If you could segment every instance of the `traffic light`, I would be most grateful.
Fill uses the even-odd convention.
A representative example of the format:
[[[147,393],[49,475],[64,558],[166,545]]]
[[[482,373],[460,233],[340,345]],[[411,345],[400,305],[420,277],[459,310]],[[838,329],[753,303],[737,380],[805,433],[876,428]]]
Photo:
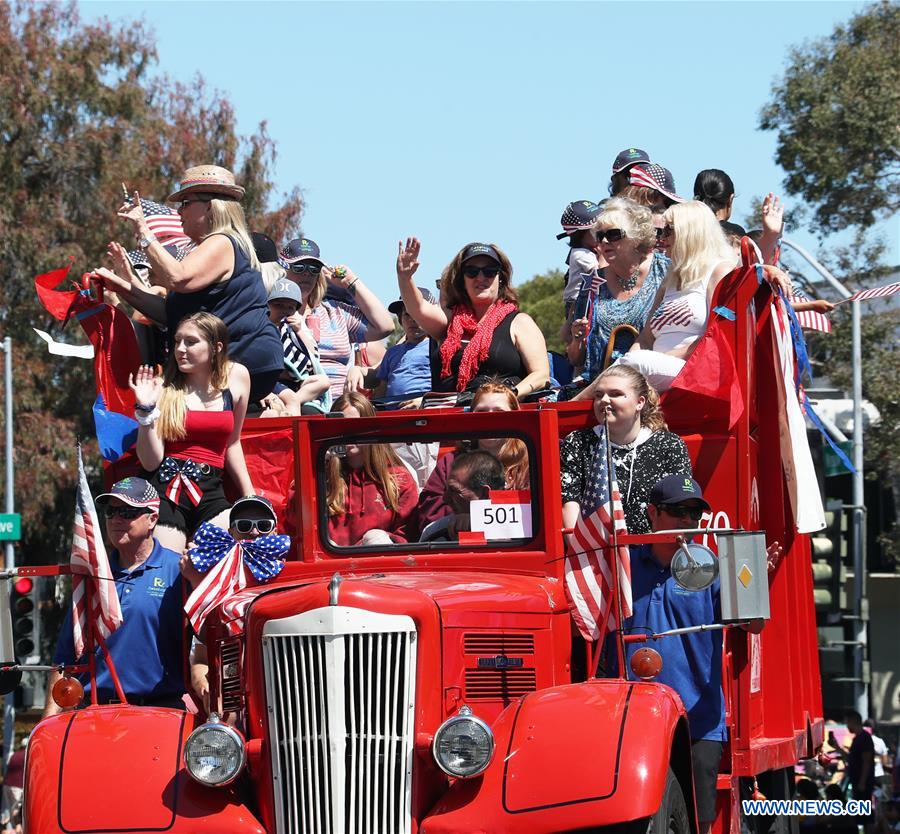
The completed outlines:
[[[33,662],[39,651],[38,594],[38,587],[34,579],[29,577],[19,577],[14,580],[12,590],[11,608],[14,642],[14,651],[16,659],[19,663]]]
[[[845,579],[844,558],[846,554],[846,545],[843,531],[845,516],[841,502],[829,502],[826,514],[826,527],[812,536],[810,541],[812,552],[812,566],[814,582],[814,598],[817,615],[823,615],[830,620],[847,606],[844,588]]]

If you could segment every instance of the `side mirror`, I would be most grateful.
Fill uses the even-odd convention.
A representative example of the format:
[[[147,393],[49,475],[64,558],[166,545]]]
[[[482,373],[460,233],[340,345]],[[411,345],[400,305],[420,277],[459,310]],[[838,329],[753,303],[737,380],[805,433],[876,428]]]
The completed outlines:
[[[700,544],[682,542],[671,563],[671,572],[678,585],[689,591],[698,591],[706,589],[714,582],[718,575],[718,559],[710,549]]]
[[[1,578],[0,583],[0,666],[16,664],[13,629],[10,602],[10,583],[8,578]],[[18,687],[22,677],[22,671],[17,670],[13,671],[0,671],[0,695],[5,695],[11,693]]]

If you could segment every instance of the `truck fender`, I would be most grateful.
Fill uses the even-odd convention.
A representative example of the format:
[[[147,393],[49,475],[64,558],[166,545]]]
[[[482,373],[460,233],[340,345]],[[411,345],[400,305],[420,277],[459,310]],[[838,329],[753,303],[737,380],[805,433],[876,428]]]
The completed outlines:
[[[651,816],[661,804],[670,765],[681,783],[692,818],[693,796],[690,774],[690,745],[684,708],[677,694],[665,685],[610,679],[596,680],[550,688],[525,697],[502,712],[494,726],[495,752],[489,768],[478,778],[454,781],[422,822],[421,834],[476,832],[480,834],[558,832],[626,822]]]
[[[214,788],[202,786],[188,775],[182,759],[184,744],[195,725],[196,718],[183,710],[110,704],[61,714],[43,720],[31,734],[26,763],[24,799],[26,830],[31,834],[61,834],[67,832],[150,830],[178,834],[196,832],[198,819],[218,834],[265,834],[261,824],[239,800],[236,785]]]

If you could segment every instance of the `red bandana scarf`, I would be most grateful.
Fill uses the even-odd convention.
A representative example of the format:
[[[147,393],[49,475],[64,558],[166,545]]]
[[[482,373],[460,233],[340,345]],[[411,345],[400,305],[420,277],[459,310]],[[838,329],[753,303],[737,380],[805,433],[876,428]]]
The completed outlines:
[[[461,393],[476,375],[479,366],[487,359],[495,329],[509,314],[518,309],[515,303],[497,300],[480,321],[476,321],[473,310],[469,305],[459,304],[451,308],[452,316],[445,340],[440,346],[441,364],[441,379],[451,377],[451,361],[459,350],[464,339],[468,337],[469,341],[463,352],[457,377],[456,390]]]

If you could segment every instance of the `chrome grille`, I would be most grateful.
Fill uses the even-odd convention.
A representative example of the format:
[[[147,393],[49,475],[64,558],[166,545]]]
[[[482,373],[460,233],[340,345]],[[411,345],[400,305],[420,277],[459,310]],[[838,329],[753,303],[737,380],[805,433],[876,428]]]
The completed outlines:
[[[243,707],[243,695],[241,673],[241,640],[226,641],[221,645],[220,659],[222,710],[226,713],[239,712]]]
[[[411,828],[411,788],[415,686],[415,627],[410,617],[380,614],[342,606],[331,606],[267,623],[262,630],[276,818],[279,834],[408,834]]]

